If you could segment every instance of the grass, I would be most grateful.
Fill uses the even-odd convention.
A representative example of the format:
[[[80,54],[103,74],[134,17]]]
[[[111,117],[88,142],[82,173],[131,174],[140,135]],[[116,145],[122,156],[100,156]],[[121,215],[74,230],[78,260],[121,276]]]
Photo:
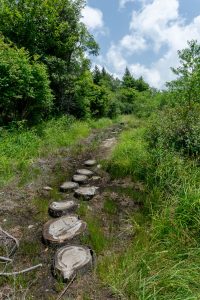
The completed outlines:
[[[135,128],[130,130],[130,129],[125,131],[121,134],[119,142],[115,148],[111,159],[108,163],[107,169],[108,169],[113,178],[119,178],[129,176],[133,178],[144,178],[145,174],[146,166],[148,163],[148,152],[146,149],[146,143],[143,138],[144,132],[144,127]],[[140,164],[137,164],[139,160]]]
[[[88,206],[85,202],[81,202],[81,203],[77,212],[77,213],[87,224],[88,231],[88,235],[86,235],[82,237],[81,242],[85,244],[90,246],[95,252],[96,254],[100,254],[101,252],[107,248],[110,242],[108,237],[105,234],[102,228],[102,224],[101,220],[98,216],[93,214],[88,207]]]
[[[29,169],[34,160],[41,157],[46,157],[52,154],[56,154],[60,148],[76,145],[79,140],[88,136],[93,128],[100,129],[104,128],[112,124],[112,120],[104,118],[99,120],[79,121],[69,117],[62,117],[58,119],[53,119],[47,122],[45,122],[31,129],[21,129],[17,130],[15,129],[5,130],[1,128],[0,133],[0,187],[5,185],[17,175],[20,177],[20,183],[23,184],[25,180],[29,175]],[[40,171],[36,168],[31,172],[31,176],[37,176]]]
[[[118,207],[116,203],[113,199],[107,198],[104,201],[103,207],[103,211],[108,214],[113,215],[115,215],[117,213],[118,209]]]
[[[48,199],[39,198],[35,198],[34,200],[33,198],[33,204],[36,209],[37,209],[37,212],[34,217],[35,220],[41,222],[47,221],[49,218],[48,210],[49,206],[50,203]]]
[[[106,166],[113,178],[122,178],[130,175],[133,180],[141,181],[145,190],[141,199],[144,206],[138,215],[129,216],[135,230],[135,237],[126,247],[125,251],[116,251],[102,258],[101,262],[98,267],[98,273],[103,282],[108,285],[121,299],[158,300],[200,300],[200,279],[199,275],[200,267],[200,240],[199,236],[200,230],[200,169],[197,161],[191,160],[172,150],[159,146],[155,149],[150,149],[146,140],[147,129],[148,125],[139,120],[136,126],[132,126],[120,135],[119,142]]]

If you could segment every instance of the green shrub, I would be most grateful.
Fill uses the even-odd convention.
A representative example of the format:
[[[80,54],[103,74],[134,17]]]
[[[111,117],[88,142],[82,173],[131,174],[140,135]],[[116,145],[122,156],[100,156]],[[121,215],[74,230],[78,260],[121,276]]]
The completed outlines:
[[[148,138],[150,142],[151,147],[154,148],[160,143],[167,149],[173,149],[181,152],[189,156],[198,156],[200,153],[200,105],[196,104],[190,107],[186,106],[170,108],[166,109],[160,113],[158,117],[154,117],[154,118],[148,131]]]
[[[30,123],[34,123],[42,120],[49,112],[51,108],[53,97],[49,85],[49,81],[46,69],[44,65],[37,62],[36,60],[31,62],[28,52],[23,49],[18,49],[11,44],[7,44],[0,38],[0,93],[1,97],[0,108],[0,124],[7,124],[12,121],[17,121],[26,120]]]

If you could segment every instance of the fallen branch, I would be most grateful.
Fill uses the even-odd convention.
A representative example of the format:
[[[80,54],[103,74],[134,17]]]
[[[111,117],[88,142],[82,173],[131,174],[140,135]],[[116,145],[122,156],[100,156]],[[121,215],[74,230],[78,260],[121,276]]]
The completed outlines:
[[[25,269],[17,272],[4,273],[0,273],[0,276],[13,276],[25,273],[33,270],[37,268],[42,267],[42,264],[38,264],[38,265]]]
[[[17,247],[19,247],[19,242],[16,238],[11,235],[6,231],[4,230],[0,227],[0,231],[8,237],[13,240],[14,240],[15,244],[16,242]]]
[[[13,260],[7,257],[1,256],[0,257],[0,261],[8,262],[12,262]]]
[[[56,300],[60,300],[64,295],[68,289],[70,285],[71,285],[74,280],[76,276],[77,275],[74,275],[69,283],[66,287],[61,293]]]

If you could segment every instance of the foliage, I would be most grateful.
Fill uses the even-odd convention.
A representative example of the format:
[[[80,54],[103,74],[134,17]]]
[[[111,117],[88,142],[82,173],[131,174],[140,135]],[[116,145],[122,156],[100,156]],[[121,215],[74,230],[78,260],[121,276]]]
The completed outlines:
[[[36,54],[40,60],[47,65],[53,91],[55,96],[54,111],[56,113],[71,112],[73,109],[75,82],[84,70],[88,68],[88,60],[84,56],[85,51],[95,55],[98,53],[98,46],[94,40],[93,36],[87,31],[86,27],[81,21],[81,10],[85,4],[84,0],[67,1],[55,0],[40,1],[36,0],[21,0],[17,1],[7,0],[1,1],[0,12],[0,20],[1,18],[0,31],[5,37],[13,42],[19,47],[23,47],[28,50],[33,59]]]
[[[38,62],[37,60],[31,61],[30,57],[27,51],[17,48],[11,44],[7,44],[0,38],[0,92],[1,96],[0,111],[0,124],[2,125],[12,121],[19,121],[26,120],[32,124],[40,121],[49,114],[52,104],[53,97],[49,85],[50,84],[46,68],[43,64]]]
[[[149,129],[148,134],[150,142],[151,147],[157,147],[158,144],[162,143],[165,148],[169,149],[173,149],[181,152],[189,156],[199,156],[200,152],[200,108],[199,104],[193,105],[188,111],[188,107],[183,106],[181,107],[168,108],[161,112],[157,117],[153,116],[152,124]]]
[[[176,98],[174,99],[183,105],[187,105],[190,108],[193,103],[199,103],[199,99],[200,87],[199,83],[200,79],[200,46],[197,41],[191,40],[193,41],[188,42],[188,48],[178,51],[180,67],[176,68],[172,68],[172,71],[179,77],[173,81],[168,83],[167,85],[172,94],[171,97]]]
[[[103,258],[98,268],[99,273],[103,282],[108,284],[116,294],[128,299],[186,299],[198,299],[200,294],[199,285],[199,232],[200,217],[199,198],[200,171],[198,166],[198,162],[189,160],[173,151],[169,146],[167,150],[159,140],[155,148],[149,148],[144,129],[148,124],[141,121],[134,120],[131,126],[135,124],[134,129],[130,128],[126,133],[122,133],[120,140],[112,155],[108,168],[114,178],[125,177],[130,175],[143,186],[144,191],[143,200],[143,207],[138,216],[134,213],[130,218],[133,222],[136,233],[134,239],[121,253],[117,251]],[[134,137],[132,142],[130,137]]]

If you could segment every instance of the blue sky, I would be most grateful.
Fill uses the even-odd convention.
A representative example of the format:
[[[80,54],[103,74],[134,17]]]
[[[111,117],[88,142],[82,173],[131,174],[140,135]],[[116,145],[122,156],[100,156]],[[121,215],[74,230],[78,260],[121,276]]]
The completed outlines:
[[[83,15],[83,21],[87,26],[89,30],[95,37],[101,48],[99,57],[92,58],[93,64],[106,67],[108,71],[119,77],[123,75],[124,70],[127,65],[135,77],[143,76],[152,86],[159,88],[163,88],[165,82],[173,79],[173,75],[169,67],[178,65],[177,50],[187,47],[187,40],[196,39],[200,42],[200,0],[88,0],[85,8],[82,13]]]

